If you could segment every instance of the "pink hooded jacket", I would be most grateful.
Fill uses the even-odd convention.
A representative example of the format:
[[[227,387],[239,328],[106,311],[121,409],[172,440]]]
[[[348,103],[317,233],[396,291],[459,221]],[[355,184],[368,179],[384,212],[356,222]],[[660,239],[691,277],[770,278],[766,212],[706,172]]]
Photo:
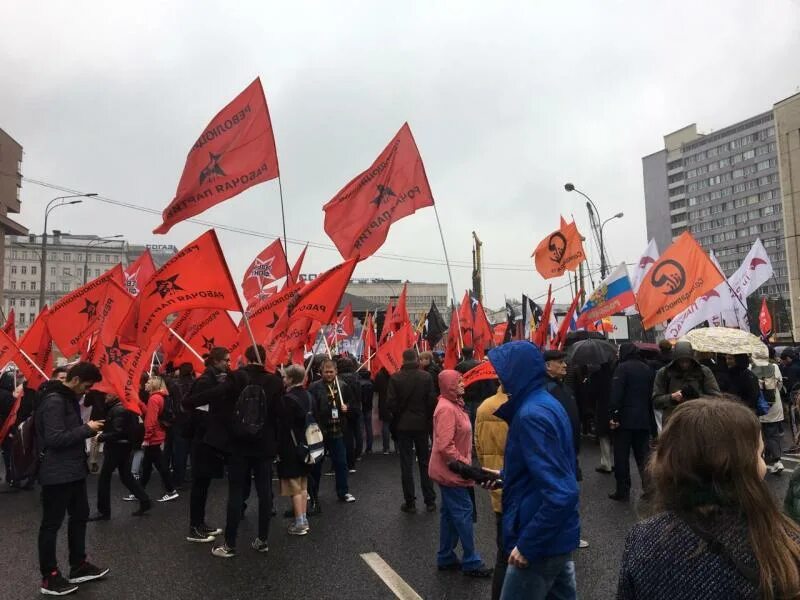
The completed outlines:
[[[443,370],[439,375],[440,395],[433,415],[433,445],[429,464],[428,473],[431,479],[442,485],[453,487],[473,487],[473,482],[460,477],[448,469],[447,463],[454,460],[472,464],[472,430],[468,414],[465,409],[463,398],[456,395],[456,388],[462,375],[454,370]]]

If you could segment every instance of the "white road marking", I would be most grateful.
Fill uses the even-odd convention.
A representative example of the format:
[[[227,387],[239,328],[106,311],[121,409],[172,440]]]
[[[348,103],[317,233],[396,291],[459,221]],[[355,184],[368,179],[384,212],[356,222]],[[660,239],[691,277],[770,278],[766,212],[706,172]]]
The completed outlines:
[[[424,600],[416,592],[376,553],[372,552],[359,555],[396,596],[399,600]]]
[[[786,460],[800,463],[800,457],[784,456],[782,456],[780,460],[782,461]]]

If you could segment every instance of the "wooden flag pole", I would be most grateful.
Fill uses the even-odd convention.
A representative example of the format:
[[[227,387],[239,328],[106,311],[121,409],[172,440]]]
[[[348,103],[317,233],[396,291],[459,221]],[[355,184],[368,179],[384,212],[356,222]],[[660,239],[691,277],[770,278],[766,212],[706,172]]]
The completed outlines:
[[[17,347],[20,353],[46,380],[50,377],[40,368],[38,364],[34,362],[30,356],[23,350],[21,348]]]
[[[288,245],[286,229],[286,225],[284,203],[282,188],[281,178],[279,174],[278,179],[280,202],[282,222],[283,234],[284,255],[286,264],[287,280],[289,278],[291,271],[288,258]]]
[[[243,319],[251,341],[255,354],[257,360],[257,364],[263,365],[262,356],[261,358],[260,353],[258,350],[258,345],[255,339],[254,334],[252,330],[246,310],[242,313],[243,315]]]
[[[444,255],[450,281],[451,289],[453,296],[453,306],[455,306],[456,293],[450,264],[447,251],[440,219],[439,217],[436,203],[434,201],[433,206],[439,232],[443,247]],[[455,315],[457,321],[460,346],[463,349],[463,338],[461,330],[461,324],[458,312],[456,311]],[[451,313],[451,320],[453,316]]]
[[[168,331],[186,347],[197,359],[204,363],[205,362],[202,356],[181,336],[173,329],[171,327],[167,327]]]

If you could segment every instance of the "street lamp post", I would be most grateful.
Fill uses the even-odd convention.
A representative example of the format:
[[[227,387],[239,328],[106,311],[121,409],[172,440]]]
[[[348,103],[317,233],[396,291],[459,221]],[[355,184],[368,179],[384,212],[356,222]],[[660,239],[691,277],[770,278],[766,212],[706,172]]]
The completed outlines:
[[[57,197],[50,200],[46,207],[44,219],[44,227],[42,237],[40,267],[41,265],[39,300],[39,312],[43,309],[45,302],[46,275],[47,261],[47,224],[49,213],[53,210],[59,207],[81,203],[83,200],[73,200],[69,202],[62,201],[71,198],[80,198],[97,196],[96,192],[86,194],[77,194]],[[53,203],[59,200],[62,202],[53,206]]]
[[[605,278],[606,274],[606,267],[605,252],[602,227],[607,221],[602,221],[597,207],[591,198],[577,188],[571,183],[566,183],[564,186],[565,190],[569,192],[576,192],[582,196],[587,200],[587,205],[591,215],[592,209],[599,225],[600,223],[599,232],[600,260],[601,278]],[[622,217],[622,213],[619,213],[610,219]]]
[[[83,284],[86,285],[88,278],[88,263],[89,249],[103,244],[108,243],[115,239],[121,238],[123,237],[122,233],[117,235],[111,236],[95,239],[89,241],[86,248],[84,265],[83,270]]]

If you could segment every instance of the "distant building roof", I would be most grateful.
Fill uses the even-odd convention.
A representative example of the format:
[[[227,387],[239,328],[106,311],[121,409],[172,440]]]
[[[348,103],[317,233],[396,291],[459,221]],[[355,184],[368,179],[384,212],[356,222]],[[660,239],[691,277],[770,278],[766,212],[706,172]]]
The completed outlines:
[[[345,292],[343,295],[339,305],[339,311],[343,310],[348,304],[352,304],[352,309],[354,313],[372,312],[385,310],[385,306],[380,305],[362,297],[351,294]]]

